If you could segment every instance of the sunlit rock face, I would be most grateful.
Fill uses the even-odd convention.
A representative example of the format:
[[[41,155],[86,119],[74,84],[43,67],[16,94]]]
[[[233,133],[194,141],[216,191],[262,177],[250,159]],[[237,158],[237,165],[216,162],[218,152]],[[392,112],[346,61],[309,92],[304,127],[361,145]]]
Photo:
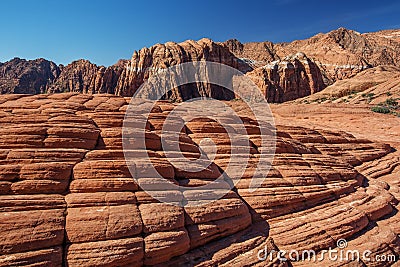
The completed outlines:
[[[322,73],[316,64],[302,53],[298,53],[292,56],[286,57],[282,60],[274,61],[262,67],[258,68],[246,74],[253,79],[255,83],[260,89],[268,102],[276,102],[278,103],[305,97],[320,91],[325,88],[325,86]]]
[[[68,93],[30,96],[8,95],[0,97],[0,245],[0,266],[38,265],[45,266],[204,266],[287,265],[302,266],[309,262],[278,262],[275,255],[262,261],[256,256],[260,250],[314,250],[318,251],[336,246],[336,241],[342,238],[348,239],[348,249],[372,250],[372,255],[399,251],[399,215],[395,211],[399,196],[398,192],[377,178],[395,171],[398,159],[390,146],[356,138],[348,133],[285,125],[277,125],[276,151],[271,169],[257,178],[265,178],[259,188],[252,192],[248,190],[252,175],[263,148],[257,123],[243,113],[241,117],[249,136],[249,161],[245,172],[236,186],[220,199],[204,206],[178,206],[157,201],[139,187],[137,181],[149,184],[154,182],[154,177],[143,177],[141,158],[134,159],[137,164],[134,178],[126,165],[122,146],[122,126],[129,99],[112,95],[93,95]],[[161,102],[153,109],[146,125],[146,142],[147,152],[159,174],[176,184],[194,188],[185,192],[154,189],[173,197],[177,204],[210,197],[196,190],[196,186],[207,184],[221,174],[229,162],[229,138],[218,123],[212,121],[194,120],[187,124],[180,135],[180,148],[187,157],[198,158],[199,144],[205,137],[212,139],[218,151],[212,163],[204,172],[194,175],[173,166],[166,158],[161,146],[160,133],[164,121],[176,104]],[[229,178],[215,185],[215,191],[229,186]],[[331,265],[331,261],[319,265]]]
[[[281,102],[296,99],[316,93],[337,81],[350,78],[369,68],[386,65],[400,67],[400,55],[399,30],[390,30],[361,34],[343,27],[325,34],[318,34],[310,38],[286,43],[259,42],[241,43],[235,39],[224,42],[216,42],[205,38],[198,41],[188,40],[181,43],[168,42],[164,44],[158,44],[135,51],[130,60],[120,60],[110,67],[98,66],[86,60],[78,60],[64,66],[42,59],[28,61],[19,59],[14,59],[0,65],[0,90],[1,94],[16,93],[27,93],[31,94],[46,93],[75,92],[96,94],[97,93],[107,93],[122,96],[132,96],[145,81],[159,71],[181,63],[196,61],[209,61],[231,66],[250,76],[261,89],[269,102]],[[231,100],[233,95],[222,93],[221,88],[210,85],[196,84],[185,90],[180,90],[166,97],[177,102],[199,96],[212,96],[216,95],[225,100]]]

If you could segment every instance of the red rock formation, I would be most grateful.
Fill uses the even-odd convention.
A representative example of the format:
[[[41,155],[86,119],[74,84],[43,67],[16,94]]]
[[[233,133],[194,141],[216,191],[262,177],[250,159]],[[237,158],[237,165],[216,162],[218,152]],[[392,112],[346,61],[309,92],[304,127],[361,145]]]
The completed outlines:
[[[127,99],[110,95],[90,95],[70,93],[32,96],[10,95],[0,96],[0,212],[0,266],[20,265],[69,266],[131,266],[154,265],[162,266],[267,265],[287,266],[288,262],[279,262],[275,254],[264,261],[257,259],[259,249],[278,250],[319,250],[334,247],[338,239],[347,238],[351,248],[368,249],[375,253],[399,251],[399,216],[395,211],[400,196],[394,185],[390,186],[376,178],[395,169],[399,161],[390,146],[356,138],[347,133],[283,125],[277,127],[277,149],[271,171],[259,174],[256,178],[266,178],[254,193],[247,190],[261,150],[260,133],[256,122],[243,115],[242,119],[250,138],[250,157],[247,168],[236,187],[219,200],[203,206],[176,206],[159,202],[141,189],[128,170],[122,150],[122,123],[127,105]],[[171,164],[166,158],[161,146],[160,133],[164,120],[175,105],[161,101],[149,117],[146,135],[147,151],[154,166],[163,177],[178,184],[194,188],[184,192],[154,187],[154,193],[175,198],[176,202],[185,203],[210,197],[194,187],[214,180],[226,167],[230,159],[229,139],[219,124],[211,121],[194,120],[187,124],[180,136],[181,151],[189,158],[199,158],[199,143],[205,136],[212,139],[217,146],[218,155],[209,167],[198,173],[189,173]],[[140,158],[135,158],[136,177],[140,183],[154,184],[154,177],[143,176],[145,166]],[[214,191],[227,187],[231,177],[215,185]],[[291,262],[296,266],[303,262]]]
[[[278,55],[282,57],[290,53],[303,52],[309,57],[315,60],[327,79],[325,84],[329,84],[334,81],[350,77],[362,71],[367,68],[382,65],[390,65],[399,66],[400,62],[399,60],[400,56],[399,51],[400,43],[393,39],[384,37],[379,32],[363,34],[343,28],[340,28],[325,34],[318,34],[308,39],[277,45],[276,50]]]
[[[234,38],[223,43],[225,45],[226,45],[233,54],[240,59],[238,69],[245,73],[252,70],[252,69],[266,65],[267,63],[275,61],[279,59],[274,48],[274,44],[271,42],[259,42],[247,43],[243,44]]]
[[[47,91],[50,93],[70,92],[91,93],[91,94],[98,93],[114,93],[117,82],[125,66],[125,61],[120,61],[115,65],[108,67],[100,66],[100,67],[86,60],[79,60],[73,62],[62,69],[61,73],[57,78],[55,82],[49,85]]]
[[[246,74],[254,80],[254,81],[261,90],[268,102],[282,102],[295,99],[313,94],[320,91],[325,87],[320,70],[316,64],[302,53],[297,53],[296,55],[272,62],[251,72]]]
[[[383,65],[400,66],[400,47],[398,31],[392,30],[361,34],[344,28],[340,28],[325,34],[318,34],[308,39],[286,43],[256,42],[243,44],[236,40],[231,40],[221,43],[214,42],[208,39],[196,41],[189,40],[178,44],[171,42],[160,44],[134,52],[131,60],[122,60],[110,67],[98,66],[86,60],[78,60],[64,67],[42,59],[31,61],[16,59],[0,65],[0,90],[1,94],[8,93],[78,92],[85,93],[108,93],[123,96],[132,96],[136,91],[146,80],[160,69],[164,69],[177,64],[194,61],[209,61],[221,63],[235,68],[255,78],[270,102],[280,102],[294,99],[314,93],[338,80],[349,78],[368,68]],[[184,86],[167,96],[168,99],[180,101],[199,96],[216,96],[228,100],[234,96],[225,92],[220,88],[208,84],[194,84]],[[304,60],[292,61],[299,53]],[[276,65],[280,66],[276,72],[272,67]]]
[[[46,92],[47,85],[54,81],[59,75],[61,71],[59,67],[54,63],[43,59],[27,60],[15,58],[5,63],[0,65],[0,94],[16,93],[35,94]]]
[[[338,80],[350,77],[370,67],[385,65],[400,66],[399,56],[399,52],[400,45],[398,37],[398,31],[394,30],[361,34],[357,32],[343,28],[340,28],[325,34],[321,33],[307,39],[295,41],[288,43],[279,43],[275,44],[268,42],[242,44],[236,40],[230,40],[225,43],[236,56],[256,67],[260,67],[268,64],[273,61],[301,52],[314,61],[324,76],[324,82],[326,86]]]
[[[340,103],[344,102],[349,103],[367,103],[376,104],[384,102],[388,99],[395,99],[400,98],[400,68],[392,66],[380,66],[368,69],[350,78],[337,81],[333,84],[327,87],[322,91],[297,100],[297,102],[333,102]]]
[[[115,90],[117,95],[128,96],[132,96],[143,82],[159,70],[167,68],[174,65],[194,61],[208,61],[220,63],[236,68],[238,65],[238,59],[230,52],[228,48],[212,41],[209,39],[202,39],[197,42],[190,40],[179,44],[171,42],[164,44],[157,44],[149,48],[144,48],[138,51],[135,51],[130,61],[126,66],[121,75]],[[189,91],[196,91],[186,96],[181,94],[177,100],[184,100],[202,95],[208,96],[212,95],[212,90],[220,90],[210,85],[204,85],[203,91],[206,93],[202,93],[199,84],[196,90],[191,90],[186,87]]]

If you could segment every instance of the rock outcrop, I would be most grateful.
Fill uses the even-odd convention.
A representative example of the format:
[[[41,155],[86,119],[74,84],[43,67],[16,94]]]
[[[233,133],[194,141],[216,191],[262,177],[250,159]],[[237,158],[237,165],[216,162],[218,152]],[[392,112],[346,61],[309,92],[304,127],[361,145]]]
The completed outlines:
[[[278,49],[278,54],[283,56],[289,53],[294,53],[298,51],[302,51],[308,56],[319,62],[321,70],[324,72],[328,83],[353,76],[358,73],[368,68],[384,65],[400,66],[399,53],[400,43],[393,39],[383,37],[379,32],[375,33],[363,34],[343,28],[339,28],[326,34],[319,34],[306,40],[296,41],[286,44],[282,44]]]
[[[393,30],[371,33],[361,34],[357,32],[343,28],[340,28],[325,34],[321,33],[308,39],[295,41],[288,43],[278,43],[274,44],[269,42],[253,43],[247,43],[243,44],[235,40],[230,40],[225,43],[237,57],[240,57],[243,61],[248,62],[257,68],[268,64],[273,61],[282,59],[288,56],[301,52],[311,59],[314,60],[324,76],[324,81],[325,85],[329,85],[335,81],[351,77],[360,72],[368,68],[383,65],[400,66],[400,56],[399,51],[400,45],[398,35],[399,31]]]
[[[400,68],[392,66],[380,66],[368,69],[350,78],[337,81],[333,84],[327,87],[322,91],[297,100],[295,102],[300,102],[309,103],[314,102],[357,103],[366,103],[375,104],[386,101],[388,99],[396,99],[400,98]]]
[[[391,30],[373,33],[361,34],[351,30],[340,28],[325,34],[318,34],[308,39],[295,41],[288,43],[256,42],[243,44],[236,40],[230,40],[220,43],[205,38],[198,41],[189,40],[181,43],[170,42],[135,51],[130,60],[121,60],[114,65],[108,67],[98,66],[86,60],[75,61],[66,66],[57,66],[53,63],[42,59],[30,61],[15,59],[0,65],[0,89],[1,94],[10,93],[57,93],[62,92],[101,93],[108,93],[123,96],[132,96],[145,81],[160,70],[177,64],[194,61],[211,61],[227,65],[246,73],[257,80],[267,99],[272,102],[279,102],[296,99],[317,92],[336,81],[352,77],[368,68],[387,65],[400,67],[400,52],[399,31]],[[165,97],[175,101],[180,101],[199,96],[216,96],[229,101],[234,95],[222,93],[222,89],[208,84],[191,84]]]
[[[204,38],[197,42],[190,40],[177,44],[178,43],[169,42],[165,44],[157,44],[149,48],[144,48],[138,51],[135,51],[131,59],[126,65],[119,79],[115,90],[117,95],[126,96],[132,96],[143,82],[159,70],[167,68],[171,66],[183,63],[195,61],[209,61],[223,64],[234,68],[238,68],[239,61],[229,50],[228,48],[212,41],[212,40]],[[187,90],[182,89],[181,91],[194,91],[189,95],[180,94],[176,99],[172,98],[172,100],[186,100],[198,96],[206,96],[211,97],[214,90],[221,90],[209,84],[202,85],[190,85],[185,88],[192,87]],[[224,99],[231,100],[232,96]]]
[[[259,67],[261,67],[269,63],[280,59],[276,53],[273,43],[268,41],[264,42],[255,42],[242,44],[241,42],[235,39],[230,39],[222,44],[226,45],[233,54],[240,59],[239,63],[241,63],[238,67],[239,70],[245,73]]]
[[[86,60],[79,60],[73,62],[65,67],[63,69],[61,73],[53,83],[48,85],[47,92],[51,93],[70,92],[91,93],[89,94],[102,93],[107,93],[114,94],[116,85],[125,65],[125,61],[121,61],[114,65],[109,67],[100,66],[100,67]]]
[[[60,74],[62,66],[58,66],[52,62],[44,59],[26,60],[18,58],[15,58],[5,63],[0,65],[0,94],[7,94],[11,93],[20,94],[37,94],[47,92],[47,85],[52,83]]]
[[[272,62],[251,72],[246,74],[253,79],[256,84],[261,90],[268,102],[283,102],[311,95],[324,89],[325,85],[323,81],[323,77],[317,65],[302,53],[297,53],[296,55]]]
[[[66,93],[45,95],[5,95],[0,97],[0,235],[0,266],[38,265],[45,266],[183,266],[249,265],[300,266],[308,262],[280,262],[275,254],[260,261],[257,256],[260,250],[321,250],[336,246],[336,241],[342,238],[349,240],[349,248],[372,250],[372,255],[384,253],[396,253],[400,250],[398,201],[400,196],[394,182],[391,186],[377,178],[397,170],[399,159],[389,145],[356,138],[349,133],[286,125],[277,125],[277,148],[271,171],[258,174],[257,179],[266,178],[254,193],[247,190],[261,151],[269,148],[262,147],[257,123],[242,112],[241,118],[249,136],[250,155],[247,168],[242,177],[228,177],[217,184],[214,190],[226,188],[231,178],[241,178],[238,184],[221,199],[203,206],[176,206],[157,201],[141,189],[127,167],[122,149],[122,124],[129,99],[107,94],[99,95]],[[189,173],[173,165],[166,159],[160,140],[160,131],[167,116],[176,104],[161,101],[152,111],[146,125],[146,139],[147,153],[159,174],[177,184],[194,188],[184,192],[154,187],[155,193],[173,198],[176,202],[184,203],[209,197],[195,187],[213,181],[227,166],[230,157],[229,138],[218,123],[196,119],[189,122],[181,132],[178,145],[187,158],[199,158],[199,144],[205,137],[211,139],[217,147],[218,153],[210,166],[198,173]],[[136,169],[134,174],[140,183],[153,184],[156,178],[143,175],[145,166],[140,158],[134,158]],[[386,263],[373,262],[379,267]],[[321,262],[327,266],[333,262]],[[173,117],[178,122],[181,118]]]

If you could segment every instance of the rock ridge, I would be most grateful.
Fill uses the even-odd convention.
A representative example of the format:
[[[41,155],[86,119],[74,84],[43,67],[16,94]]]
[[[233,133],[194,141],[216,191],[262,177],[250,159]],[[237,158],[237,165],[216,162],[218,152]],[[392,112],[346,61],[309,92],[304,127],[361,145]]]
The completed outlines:
[[[321,33],[304,40],[298,40],[288,43],[256,42],[242,43],[234,38],[225,42],[217,42],[204,38],[198,41],[188,40],[181,43],[168,42],[164,44],[157,44],[148,48],[144,48],[134,52],[130,60],[121,60],[109,67],[99,66],[83,59],[75,61],[65,66],[59,65],[43,59],[31,60],[14,59],[0,64],[0,94],[16,93],[31,94],[48,93],[75,92],[92,94],[101,93],[107,93],[122,96],[132,96],[145,81],[160,69],[164,69],[177,64],[195,61],[211,61],[227,65],[237,69],[256,80],[269,102],[282,102],[299,98],[315,93],[339,80],[350,78],[367,69],[374,67],[387,65],[400,67],[400,40],[398,30],[387,30],[378,32],[361,34],[357,32],[343,28],[339,28],[328,33]],[[185,100],[201,94],[202,89],[207,96],[215,95],[221,95],[221,90],[210,85],[191,85],[188,90],[195,93],[183,96],[180,91],[177,96],[170,96],[171,100]],[[300,54],[306,61],[298,59],[295,63],[293,57]],[[272,66],[278,66],[278,71],[265,71]],[[225,100],[230,100],[233,96],[222,94]],[[291,63],[285,65],[287,61]]]

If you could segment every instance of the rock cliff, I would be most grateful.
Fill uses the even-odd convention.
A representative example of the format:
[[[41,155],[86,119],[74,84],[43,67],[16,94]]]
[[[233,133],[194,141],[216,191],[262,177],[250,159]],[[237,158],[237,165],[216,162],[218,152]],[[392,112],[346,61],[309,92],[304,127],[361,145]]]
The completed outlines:
[[[298,98],[317,92],[339,80],[350,78],[366,69],[383,65],[400,66],[400,52],[399,31],[393,30],[362,34],[348,29],[341,28],[327,33],[320,33],[308,39],[295,41],[288,43],[257,42],[241,44],[238,40],[229,40],[225,42],[215,42],[209,39],[204,39],[197,41],[190,40],[180,43],[169,42],[164,44],[159,44],[133,52],[131,60],[121,60],[114,65],[108,67],[98,66],[86,60],[79,60],[65,66],[57,66],[53,63],[42,59],[28,61],[19,59],[14,59],[0,65],[0,90],[1,94],[10,93],[55,93],[62,92],[101,93],[109,93],[122,96],[132,96],[141,85],[152,75],[159,70],[181,63],[193,61],[209,61],[221,63],[235,68],[252,77],[264,92],[267,99],[272,102],[281,102]],[[220,95],[227,100],[233,97],[228,94],[221,94],[221,88],[210,85],[196,84],[186,86],[186,90],[182,90],[168,97],[173,100],[182,100],[203,95],[207,96]],[[184,95],[184,91],[190,92]]]
[[[0,64],[0,93],[3,94],[11,93],[36,94],[42,93],[47,91],[47,85],[51,83],[60,75],[62,66],[58,66],[54,63],[44,59],[26,60],[18,58],[15,58],[5,63]]]
[[[116,64],[110,67],[98,66],[86,60],[79,60],[73,62],[62,69],[61,74],[52,82],[47,85],[47,92],[51,93],[70,92],[91,93],[89,94],[102,93],[115,93],[115,88],[126,63],[127,62],[122,60]]]
[[[302,53],[298,53],[292,56],[287,57],[282,60],[274,61],[262,67],[260,67],[246,74],[253,79],[256,84],[262,91],[268,102],[282,102],[292,100],[313,94],[320,91],[325,88],[321,71],[316,64]]]
[[[167,68],[174,65],[194,61],[209,61],[224,64],[234,68],[238,68],[239,61],[229,50],[228,48],[212,41],[209,39],[203,39],[197,42],[190,40],[179,44],[171,42],[164,44],[158,44],[148,48],[144,48],[139,51],[135,51],[131,59],[126,65],[119,79],[115,90],[117,95],[126,96],[132,96],[139,87],[150,76],[159,70]],[[205,85],[204,91],[206,92],[206,96],[211,96],[211,91],[213,87],[210,85]],[[184,99],[193,97],[193,95],[185,96],[182,95],[177,98]],[[201,95],[199,86],[196,86],[198,95]]]

